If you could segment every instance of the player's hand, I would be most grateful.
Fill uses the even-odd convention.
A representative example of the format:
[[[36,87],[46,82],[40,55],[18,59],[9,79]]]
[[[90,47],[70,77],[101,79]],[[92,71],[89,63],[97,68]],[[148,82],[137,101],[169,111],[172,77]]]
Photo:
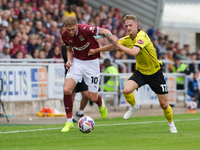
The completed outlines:
[[[88,56],[93,55],[96,53],[95,49],[90,49],[88,53]]]
[[[110,38],[114,43],[117,47],[118,44],[118,38],[114,35],[113,34]]]
[[[65,65],[66,69],[69,70],[69,68],[70,68],[72,64],[71,61],[67,61]]]

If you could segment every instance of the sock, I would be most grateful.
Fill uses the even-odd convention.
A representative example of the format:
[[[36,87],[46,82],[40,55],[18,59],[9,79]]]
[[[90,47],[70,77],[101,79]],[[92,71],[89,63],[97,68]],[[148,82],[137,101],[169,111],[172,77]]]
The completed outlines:
[[[72,112],[73,104],[72,95],[71,94],[69,95],[64,95],[63,101],[64,101],[65,110],[67,118],[72,118]]]
[[[71,123],[74,121],[72,119],[74,118],[67,118],[67,123],[69,121]]]
[[[174,122],[173,120],[170,124],[168,121],[168,125],[170,126],[174,126]]]
[[[77,114],[82,115],[83,114],[83,110],[78,110]]]
[[[123,92],[123,94],[127,102],[132,106],[134,106],[136,104],[135,97],[133,93],[128,94],[124,94]]]
[[[164,114],[167,119],[169,123],[172,123],[173,119],[172,109],[170,105],[169,104],[167,109],[163,109]]]
[[[98,98],[96,102],[95,103],[99,106],[97,107],[102,107],[103,103],[102,104],[102,99],[101,95],[98,95]]]

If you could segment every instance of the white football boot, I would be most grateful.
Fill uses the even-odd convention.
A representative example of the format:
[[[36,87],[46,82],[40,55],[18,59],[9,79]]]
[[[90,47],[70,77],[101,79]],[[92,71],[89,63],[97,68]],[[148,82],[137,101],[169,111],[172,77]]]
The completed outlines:
[[[169,124],[168,122],[170,132],[173,133],[177,133],[178,132],[173,122],[173,124]]]
[[[124,119],[129,119],[132,115],[132,114],[141,108],[141,107],[138,103],[137,105],[136,103],[137,107],[134,106],[136,105],[132,106],[131,107],[124,115]]]

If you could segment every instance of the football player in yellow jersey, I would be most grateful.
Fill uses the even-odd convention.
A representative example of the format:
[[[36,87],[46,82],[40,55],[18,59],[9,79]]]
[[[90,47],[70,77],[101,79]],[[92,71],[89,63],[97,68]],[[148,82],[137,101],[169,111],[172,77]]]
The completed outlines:
[[[127,101],[132,107],[124,114],[124,119],[129,119],[135,111],[140,110],[140,105],[136,103],[134,94],[133,93],[134,90],[146,84],[148,84],[151,88],[156,94],[159,100],[161,106],[163,110],[164,114],[168,121],[169,128],[171,133],[178,133],[174,123],[173,118],[172,109],[168,103],[167,96],[168,91],[164,77],[160,65],[162,63],[157,60],[157,56],[153,45],[150,39],[146,33],[138,28],[137,20],[136,16],[132,15],[126,15],[123,19],[126,29],[128,36],[118,39],[114,34],[111,38],[117,46],[117,50],[121,50],[122,51],[130,55],[135,57],[136,61],[136,65],[134,73],[125,84],[123,91],[124,96]],[[116,50],[116,49],[112,44],[107,46],[95,49],[91,49],[87,55],[92,55],[100,51],[109,51]]]

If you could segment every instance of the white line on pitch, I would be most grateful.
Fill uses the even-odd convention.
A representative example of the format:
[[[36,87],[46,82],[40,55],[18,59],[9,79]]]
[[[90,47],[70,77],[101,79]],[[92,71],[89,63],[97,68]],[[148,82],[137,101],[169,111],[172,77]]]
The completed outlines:
[[[98,126],[112,126],[123,125],[138,124],[143,124],[154,123],[158,123],[167,122],[166,120],[164,121],[156,121],[142,122],[125,123],[111,124],[96,125],[95,124],[96,128]],[[54,130],[61,129],[61,127],[59,128],[53,128],[39,129],[28,130],[14,131],[0,132],[0,134],[16,133],[27,132],[43,131],[50,130]],[[180,121],[187,121],[200,120],[200,118],[196,118],[198,119],[182,119],[174,120],[175,122]],[[77,128],[76,126],[75,128]]]

